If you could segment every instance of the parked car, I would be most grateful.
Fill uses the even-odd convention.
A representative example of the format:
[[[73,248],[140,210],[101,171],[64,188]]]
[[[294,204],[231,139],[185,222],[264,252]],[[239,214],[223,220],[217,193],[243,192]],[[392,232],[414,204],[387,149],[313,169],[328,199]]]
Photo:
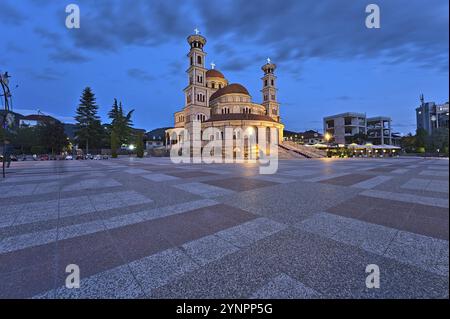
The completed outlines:
[[[109,159],[108,155],[104,155],[103,154],[102,159],[105,160]]]
[[[46,154],[42,154],[44,155],[40,155],[39,160],[42,161],[49,160],[49,156]]]
[[[73,156],[71,155],[67,155],[65,158],[65,160],[73,160]]]
[[[102,156],[100,155],[95,155],[93,159],[96,160],[102,160]]]
[[[10,155],[11,162],[12,161],[18,161],[18,158],[14,155]]]

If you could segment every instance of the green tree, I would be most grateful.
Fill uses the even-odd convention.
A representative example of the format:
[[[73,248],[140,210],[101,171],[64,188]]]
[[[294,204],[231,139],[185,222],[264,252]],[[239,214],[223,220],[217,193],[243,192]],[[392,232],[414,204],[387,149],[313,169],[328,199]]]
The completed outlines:
[[[98,108],[95,96],[90,87],[86,87],[83,92],[80,101],[80,103],[76,111],[75,119],[77,122],[77,128],[75,134],[76,141],[81,147],[85,147],[87,154],[89,151],[89,147],[94,148],[101,146],[101,140],[104,133],[98,114]]]
[[[118,103],[117,99],[115,98],[112,108],[108,114],[108,115],[111,120],[110,129],[115,132],[119,141],[121,145],[125,144],[129,144],[132,136],[132,122],[131,118],[134,111],[133,109],[126,114],[124,114],[122,103]]]
[[[113,131],[115,130],[111,131],[111,136],[110,134],[111,140],[111,156],[112,158],[116,158],[118,157],[118,153],[117,153],[119,146],[119,140],[117,135],[115,131]]]
[[[416,136],[414,136],[410,133],[407,135],[402,137],[401,140],[401,147],[407,152],[414,152],[416,149]]]
[[[59,121],[46,121],[41,123],[38,127],[39,137],[41,145],[46,147],[50,150],[52,155],[55,155],[55,153],[61,153],[68,145],[68,138],[64,131],[64,125]]]
[[[447,128],[436,128],[438,129],[434,129],[432,134],[428,139],[427,144],[426,146],[428,151],[437,152],[439,149],[439,152],[444,153],[448,153],[449,143],[449,129]]]
[[[428,132],[424,129],[421,128],[416,130],[416,139],[415,137],[416,143],[416,148],[425,148],[427,143],[428,136]]]
[[[39,133],[38,129],[36,127],[28,126],[21,126],[16,129],[16,133],[13,138],[12,143],[18,148],[20,148],[20,152],[23,154],[27,153],[31,153],[32,146],[40,146],[41,144]]]
[[[136,134],[136,148],[137,156],[138,158],[142,158],[144,155],[144,141],[143,143],[144,138],[144,134],[140,132]]]

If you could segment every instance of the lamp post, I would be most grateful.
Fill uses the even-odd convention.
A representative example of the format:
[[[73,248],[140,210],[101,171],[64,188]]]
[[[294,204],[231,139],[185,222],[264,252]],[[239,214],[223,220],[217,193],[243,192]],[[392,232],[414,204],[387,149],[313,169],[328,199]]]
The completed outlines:
[[[331,134],[327,132],[324,137],[326,142],[327,142],[328,145],[331,139],[332,139],[332,135]]]
[[[4,110],[2,122],[4,132],[3,141],[3,155],[2,174],[4,179],[5,177],[6,154],[6,132],[8,128],[10,119],[8,115],[10,110],[10,104],[9,102],[11,98],[11,94],[9,88],[9,80],[10,76],[8,72],[2,73],[0,71],[0,84],[2,88],[3,93],[2,96],[4,99]]]
[[[327,156],[332,157],[332,151],[330,149],[330,143],[329,143],[332,137],[333,136],[329,133],[327,131],[324,135],[324,138],[326,142],[327,148]]]

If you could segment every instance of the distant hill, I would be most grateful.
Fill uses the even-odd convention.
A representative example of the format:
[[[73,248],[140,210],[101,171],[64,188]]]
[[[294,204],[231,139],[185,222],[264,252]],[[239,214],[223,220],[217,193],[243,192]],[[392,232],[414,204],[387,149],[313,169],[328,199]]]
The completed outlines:
[[[64,129],[65,134],[69,137],[69,139],[73,140],[75,136],[76,126],[75,124],[65,123],[63,123]]]
[[[154,129],[146,133],[145,135],[150,142],[150,140],[159,141],[164,141],[165,137],[165,131],[171,127],[162,127],[164,128],[160,128]]]

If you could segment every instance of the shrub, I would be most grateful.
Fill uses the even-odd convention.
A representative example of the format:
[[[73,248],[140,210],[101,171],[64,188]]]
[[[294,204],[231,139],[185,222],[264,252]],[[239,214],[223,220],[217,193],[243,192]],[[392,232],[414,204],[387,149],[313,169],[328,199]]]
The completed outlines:
[[[416,152],[421,154],[425,153],[425,147],[417,147],[416,150]]]

